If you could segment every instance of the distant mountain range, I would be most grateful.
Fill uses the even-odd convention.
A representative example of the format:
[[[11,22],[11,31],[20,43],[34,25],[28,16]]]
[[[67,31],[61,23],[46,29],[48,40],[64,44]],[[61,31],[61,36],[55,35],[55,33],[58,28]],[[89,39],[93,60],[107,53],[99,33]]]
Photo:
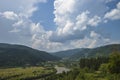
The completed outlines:
[[[55,56],[43,51],[38,51],[40,50],[33,49],[29,47],[21,45],[16,45],[8,44],[0,43],[0,67],[4,67],[19,66],[34,65],[38,65],[42,63],[43,62],[47,61],[51,61],[60,60],[60,58]]]
[[[92,57],[105,56],[103,57],[107,56],[106,57],[110,55],[113,51],[120,51],[120,44],[110,44],[112,45],[108,45],[95,48],[91,49],[89,48],[85,48],[75,49],[63,51],[52,53],[54,55],[62,58],[66,58],[70,60],[79,60],[81,58],[88,58]]]

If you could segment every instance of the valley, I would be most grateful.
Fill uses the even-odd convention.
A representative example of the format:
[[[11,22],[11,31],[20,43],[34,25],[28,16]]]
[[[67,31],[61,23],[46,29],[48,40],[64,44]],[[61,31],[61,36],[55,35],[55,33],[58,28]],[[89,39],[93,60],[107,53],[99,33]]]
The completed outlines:
[[[120,78],[120,69],[119,71],[120,64],[120,46],[119,44],[115,44],[109,45],[104,46],[91,49],[75,49],[64,51],[62,51],[54,53],[50,53],[33,49],[32,48],[21,45],[2,44],[0,44],[0,80],[89,80],[119,80]],[[59,55],[56,54],[60,53],[59,54]],[[65,57],[64,55],[65,53]]]

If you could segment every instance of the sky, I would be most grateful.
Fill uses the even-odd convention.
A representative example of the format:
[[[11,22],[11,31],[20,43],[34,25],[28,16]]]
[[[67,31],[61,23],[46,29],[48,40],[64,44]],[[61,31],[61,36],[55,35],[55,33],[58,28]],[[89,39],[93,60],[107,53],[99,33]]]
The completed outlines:
[[[120,1],[118,0],[1,0],[0,3],[0,43],[5,43],[16,44],[25,45],[33,48],[38,49],[43,51],[52,52],[70,49],[79,48],[93,48],[105,45],[112,44],[120,44]]]

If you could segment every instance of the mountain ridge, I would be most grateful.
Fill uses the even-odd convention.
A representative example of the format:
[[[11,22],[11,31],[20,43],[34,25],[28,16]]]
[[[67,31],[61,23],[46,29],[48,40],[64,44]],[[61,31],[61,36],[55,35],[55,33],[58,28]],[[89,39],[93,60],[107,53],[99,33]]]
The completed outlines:
[[[78,59],[83,58],[87,57],[85,58],[90,57],[95,57],[102,56],[106,57],[110,55],[110,53],[112,53],[114,51],[120,51],[120,44],[108,44],[110,45],[106,45],[94,48],[80,48],[74,53],[73,54],[70,48],[70,50],[62,51],[62,53],[60,52],[53,53],[53,55],[63,58],[66,58],[67,56],[67,59],[74,60],[80,60]],[[66,52],[71,52],[69,53],[73,55],[66,55]],[[74,50],[76,49],[71,49]],[[65,53],[65,57],[64,55]]]

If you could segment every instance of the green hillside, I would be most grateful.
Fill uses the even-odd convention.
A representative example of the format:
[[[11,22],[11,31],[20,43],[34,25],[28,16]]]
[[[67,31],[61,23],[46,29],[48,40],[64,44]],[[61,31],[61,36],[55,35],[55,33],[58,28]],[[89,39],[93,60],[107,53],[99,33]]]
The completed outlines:
[[[84,48],[74,49],[63,51],[58,52],[54,53],[51,54],[62,58],[66,58],[72,60],[79,60],[81,58],[85,58],[96,57],[101,56],[105,57],[109,56],[110,53],[114,51],[120,51],[120,44],[113,44],[109,45],[99,47],[90,49],[92,48]]]
[[[98,57],[100,56],[107,57],[114,51],[120,51],[120,44],[110,44],[112,45],[108,45],[95,48],[91,49],[84,49],[78,52],[73,54],[73,55],[68,58],[74,60],[79,60],[81,58],[85,58]]]
[[[21,45],[15,45],[0,43],[0,67],[10,67],[23,66],[30,65],[32,66],[41,64],[41,62],[50,61],[60,60],[61,59],[57,57],[49,54],[47,52],[41,51],[34,49],[32,49],[32,48]]]
[[[62,58],[68,58],[73,55],[73,54],[78,52],[82,50],[83,49],[73,49],[69,50],[62,51],[56,52],[51,54]]]

